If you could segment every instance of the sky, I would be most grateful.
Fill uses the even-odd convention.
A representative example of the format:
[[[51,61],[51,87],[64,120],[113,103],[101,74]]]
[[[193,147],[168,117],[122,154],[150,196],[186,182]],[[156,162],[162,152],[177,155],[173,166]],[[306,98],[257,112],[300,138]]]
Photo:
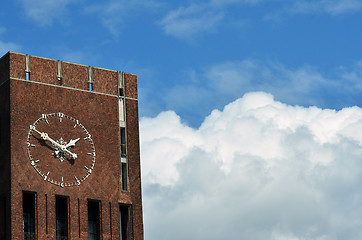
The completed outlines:
[[[193,240],[206,239],[251,240],[362,239],[362,162],[362,0],[201,0],[184,1],[110,0],[97,1],[93,0],[14,0],[3,2],[0,11],[0,56],[11,51],[138,74],[138,80],[144,222],[145,240]]]

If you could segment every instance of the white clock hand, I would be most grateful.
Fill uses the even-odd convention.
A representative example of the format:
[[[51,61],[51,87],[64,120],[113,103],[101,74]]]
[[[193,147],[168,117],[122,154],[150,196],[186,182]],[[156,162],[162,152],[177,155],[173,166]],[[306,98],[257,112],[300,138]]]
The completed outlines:
[[[80,139],[81,138],[76,138],[78,139],[72,140],[72,138],[68,144],[66,144],[65,148],[69,149],[67,148],[71,147],[75,146],[75,145]]]
[[[49,137],[47,133],[41,132],[36,129],[34,125],[33,127],[31,124],[30,128],[39,134],[43,140],[47,140],[49,141],[57,147],[62,151],[68,154],[74,159],[78,158],[77,157],[77,154],[70,152],[65,146],[60,144]]]

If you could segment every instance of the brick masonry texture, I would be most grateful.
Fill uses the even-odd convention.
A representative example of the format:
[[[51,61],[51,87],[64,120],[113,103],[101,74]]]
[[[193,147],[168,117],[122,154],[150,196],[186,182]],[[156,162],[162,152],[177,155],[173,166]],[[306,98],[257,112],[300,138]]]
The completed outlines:
[[[129,192],[121,192],[120,147],[118,109],[118,87],[117,72],[93,67],[94,84],[94,92],[88,91],[88,67],[84,65],[62,62],[63,76],[61,82],[57,78],[57,61],[40,57],[30,56],[30,81],[25,81],[25,55],[10,52],[0,59],[0,125],[1,129],[0,136],[0,239],[22,239],[22,196],[24,191],[36,193],[36,215],[37,227],[36,231],[37,239],[55,239],[56,232],[55,203],[56,196],[69,196],[69,239],[88,239],[88,226],[87,203],[89,199],[101,201],[101,239],[120,239],[119,205],[126,205],[130,207],[131,214],[129,229],[130,234],[129,239],[143,239],[143,225],[141,187],[137,91],[137,76],[132,74],[124,73],[125,90],[128,178]],[[45,181],[30,164],[26,143],[30,125],[44,114],[60,112],[71,116],[79,120],[91,134],[94,143],[96,154],[96,163],[91,175],[79,186],[67,187],[63,188]],[[69,179],[75,177],[64,170],[67,162],[60,164],[58,159],[54,158],[55,163],[49,163],[50,170]],[[59,127],[58,132],[68,132],[65,128]],[[39,153],[38,158],[46,158],[46,154]],[[10,226],[4,230],[1,225]],[[5,217],[8,224],[3,224]]]

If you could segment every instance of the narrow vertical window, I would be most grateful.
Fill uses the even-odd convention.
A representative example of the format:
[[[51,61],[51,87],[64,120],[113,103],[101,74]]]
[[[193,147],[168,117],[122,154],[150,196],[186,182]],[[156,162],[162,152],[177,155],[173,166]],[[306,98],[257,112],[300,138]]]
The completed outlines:
[[[89,91],[93,91],[93,83],[89,83]]]
[[[30,72],[26,72],[26,80],[30,80]]]
[[[119,96],[124,96],[124,93],[123,88],[119,88]]]
[[[78,197],[77,201],[78,203],[78,227],[79,239],[81,237],[81,233],[80,220],[80,201]]]
[[[23,234],[24,240],[31,240],[35,239],[35,194],[33,193],[25,193],[24,191],[23,196]]]
[[[59,240],[68,240],[68,197],[60,196],[56,196],[56,239]]]
[[[118,95],[120,96],[124,96],[124,76],[123,72],[118,71],[117,73],[118,85],[118,90],[119,88]]]
[[[121,172],[122,178],[122,191],[128,191],[128,181],[127,183],[128,178],[127,175],[128,177],[127,172],[127,163],[123,162],[121,162],[121,168],[122,174]]]
[[[45,194],[45,215],[46,227],[45,225],[46,229],[46,234],[48,234],[48,203],[47,194]]]
[[[120,239],[122,240],[126,240],[130,239],[128,237],[129,233],[128,235],[129,216],[129,207],[120,205]]]
[[[121,157],[124,158],[126,157],[126,132],[124,127],[120,127],[120,136],[121,152]]]
[[[99,240],[100,238],[100,205],[99,201],[93,201],[89,200],[88,203],[88,239],[91,240]]]
[[[109,214],[110,228],[110,236],[112,240],[112,206],[110,201],[109,203]]]

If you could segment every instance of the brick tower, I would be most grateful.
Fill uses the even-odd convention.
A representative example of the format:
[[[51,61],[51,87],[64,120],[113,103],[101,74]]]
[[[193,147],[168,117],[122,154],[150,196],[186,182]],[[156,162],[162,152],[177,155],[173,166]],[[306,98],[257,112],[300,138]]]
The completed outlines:
[[[137,82],[137,75],[16,53],[9,52],[0,59],[0,239],[125,239],[143,240],[143,227],[140,167],[138,113]]]

